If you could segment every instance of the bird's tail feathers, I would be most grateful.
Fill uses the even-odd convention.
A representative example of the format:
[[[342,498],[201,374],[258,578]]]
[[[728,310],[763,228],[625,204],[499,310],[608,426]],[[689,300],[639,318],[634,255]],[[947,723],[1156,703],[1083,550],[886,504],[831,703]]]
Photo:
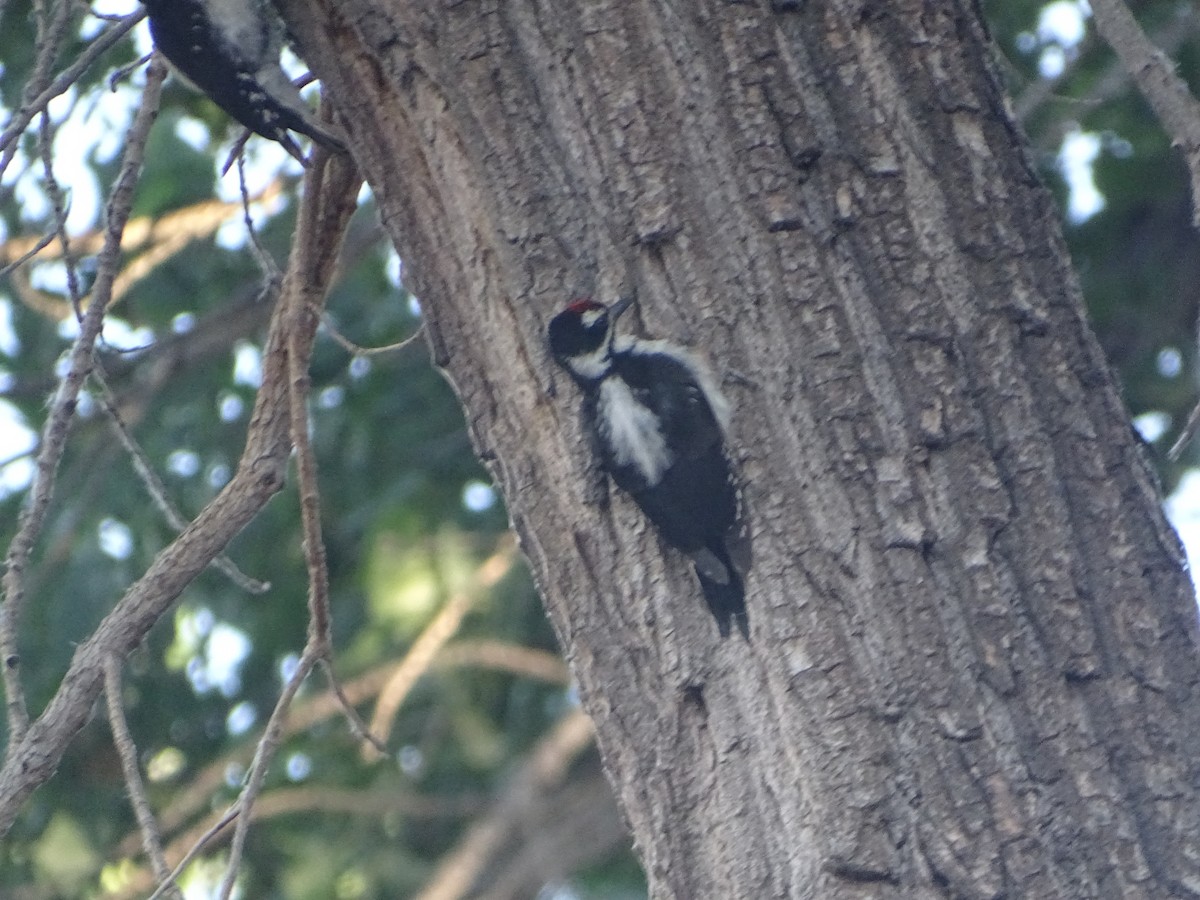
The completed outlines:
[[[724,547],[704,547],[691,555],[706,603],[715,619],[721,637],[729,637],[734,622],[745,638],[749,640],[749,625],[745,604],[744,589],[741,577]]]
[[[283,123],[285,127],[300,132],[333,152],[346,152],[345,138],[336,125],[321,120],[305,101],[296,86],[278,66],[263,66],[255,75],[270,90],[271,95],[283,110],[290,114],[293,120]]]

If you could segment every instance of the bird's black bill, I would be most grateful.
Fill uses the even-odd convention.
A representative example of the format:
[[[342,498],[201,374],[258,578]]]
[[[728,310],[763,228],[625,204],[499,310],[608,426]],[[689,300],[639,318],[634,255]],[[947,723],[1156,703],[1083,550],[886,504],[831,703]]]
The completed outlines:
[[[635,302],[633,295],[621,298],[609,308],[608,313],[611,322],[615,322],[620,315]]]

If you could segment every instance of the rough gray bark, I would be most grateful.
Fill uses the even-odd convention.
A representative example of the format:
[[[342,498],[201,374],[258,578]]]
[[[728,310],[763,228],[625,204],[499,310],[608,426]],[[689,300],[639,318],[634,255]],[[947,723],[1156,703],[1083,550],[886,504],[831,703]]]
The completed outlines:
[[[920,2],[649,0],[504,0],[435,4],[402,0],[288,0],[286,15],[339,113],[425,310],[434,354],[462,397],[477,449],[499,482],[575,674],[656,897],[1180,897],[1200,895],[1195,836],[1200,829],[1200,706],[1193,592],[1111,377],[1087,326],[1051,203],[1035,176],[1006,109],[977,7],[971,0]],[[592,504],[574,387],[549,362],[544,325],[569,297],[586,292],[611,301],[619,288],[637,288],[644,329],[708,351],[735,406],[732,446],[754,532],[754,566],[747,583],[753,641],[718,640],[686,562],[663,548],[627,498]]]

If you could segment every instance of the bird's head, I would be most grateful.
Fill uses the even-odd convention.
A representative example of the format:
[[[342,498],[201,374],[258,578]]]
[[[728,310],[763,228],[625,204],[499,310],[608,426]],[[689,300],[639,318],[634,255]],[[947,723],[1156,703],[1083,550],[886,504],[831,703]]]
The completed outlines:
[[[610,307],[588,298],[576,299],[550,321],[548,335],[551,352],[557,362],[585,382],[601,379],[609,370],[615,321],[633,302],[632,297],[625,297]]]

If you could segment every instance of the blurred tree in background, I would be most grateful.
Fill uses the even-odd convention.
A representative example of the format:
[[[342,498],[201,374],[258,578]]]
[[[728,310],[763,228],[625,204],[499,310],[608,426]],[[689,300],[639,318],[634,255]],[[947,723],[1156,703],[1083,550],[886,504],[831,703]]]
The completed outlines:
[[[348,693],[394,753],[386,758],[364,751],[319,675],[306,681],[260,802],[239,884],[245,897],[458,896],[447,877],[453,863],[490,888],[487,897],[636,897],[645,888],[584,731],[571,731],[575,705],[538,597],[509,537],[503,509],[469,447],[459,406],[419,340],[379,352],[418,333],[421,316],[365,190],[349,231],[310,366],[312,443],[320,469],[337,669]],[[26,579],[26,607],[19,635],[25,687],[35,711],[50,698],[75,649],[178,530],[159,509],[113,425],[110,404],[187,521],[227,482],[241,452],[259,378],[269,305],[262,300],[263,272],[243,219],[238,168],[218,174],[238,131],[211,103],[170,80],[146,151],[118,286],[99,350],[113,399],[90,383],[79,403],[49,516]],[[985,3],[1016,111],[1063,210],[1066,232],[1100,338],[1169,488],[1178,483],[1195,454],[1168,465],[1164,451],[1196,400],[1195,312],[1200,262],[1185,169],[1162,130],[1076,2]],[[258,737],[305,640],[307,583],[297,493],[284,489],[232,544],[226,555],[241,575],[210,569],[192,584],[127,665],[122,700],[169,851],[175,860],[236,796]],[[149,47],[143,23],[107,50],[49,110],[1,148],[0,265],[16,263],[56,230],[55,205],[66,208],[74,266],[54,242],[0,279],[0,536],[11,543],[33,468],[32,434],[43,425],[58,363],[77,328],[69,282],[85,280],[144,70],[132,65]],[[0,894],[17,898],[146,896],[152,883],[107,722],[99,714],[67,752],[57,776],[31,797],[0,850]],[[299,167],[274,145],[253,137],[246,148],[244,174],[257,240],[282,268],[294,228]],[[0,98],[6,122],[28,102],[38,36],[30,3],[0,3]],[[1134,10],[1194,89],[1200,84],[1200,20],[1190,2],[1153,0]],[[113,2],[69,19],[74,39],[55,64],[63,70],[112,25],[94,13],[129,14],[135,4]],[[183,879],[190,896],[204,897],[220,872],[201,862]],[[557,751],[563,767],[558,777],[536,778],[534,763]]]

